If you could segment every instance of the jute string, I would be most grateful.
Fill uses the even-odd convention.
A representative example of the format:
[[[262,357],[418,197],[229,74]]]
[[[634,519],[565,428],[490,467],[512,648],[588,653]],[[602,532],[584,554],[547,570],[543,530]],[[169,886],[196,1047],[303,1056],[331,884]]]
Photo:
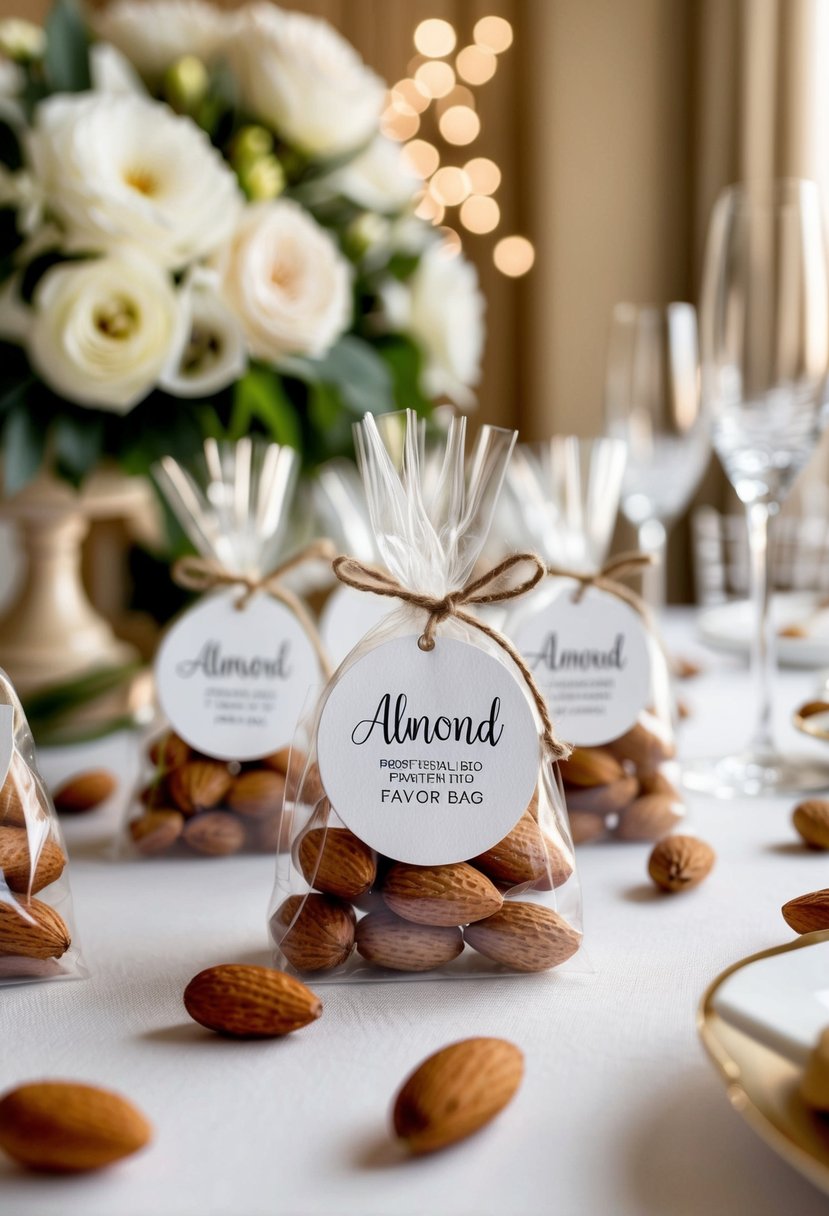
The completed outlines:
[[[440,597],[431,596],[406,588],[390,573],[346,556],[337,557],[333,563],[334,573],[341,582],[357,590],[398,599],[405,603],[424,610],[428,614],[425,626],[418,640],[419,649],[427,652],[434,649],[436,628],[445,619],[454,618],[484,634],[509,655],[521,674],[532,697],[543,726],[542,738],[546,750],[553,760],[566,759],[570,752],[569,747],[556,739],[545,700],[521,655],[502,634],[465,609],[465,605],[501,603],[524,594],[535,586],[545,576],[545,568],[539,558],[529,552],[511,556],[460,589]],[[532,573],[517,582],[499,586],[498,582],[522,563],[532,568]]]
[[[236,610],[244,610],[255,593],[262,590],[289,609],[299,622],[311,643],[325,678],[331,676],[331,668],[313,619],[301,599],[282,583],[284,576],[292,570],[310,561],[319,560],[331,561],[337,551],[328,540],[317,540],[307,545],[262,575],[253,575],[229,571],[217,559],[189,554],[177,560],[172,568],[172,578],[179,585],[189,590],[204,592],[222,587],[238,586],[243,589],[235,603]]]
[[[649,628],[654,628],[649,607],[638,593],[618,582],[618,578],[630,573],[642,574],[645,569],[655,564],[652,555],[633,551],[623,553],[609,560],[597,571],[590,573],[578,572],[562,567],[551,565],[547,567],[547,575],[575,580],[578,584],[573,594],[573,601],[579,603],[589,587],[595,587],[615,596],[633,608],[645,621]]]

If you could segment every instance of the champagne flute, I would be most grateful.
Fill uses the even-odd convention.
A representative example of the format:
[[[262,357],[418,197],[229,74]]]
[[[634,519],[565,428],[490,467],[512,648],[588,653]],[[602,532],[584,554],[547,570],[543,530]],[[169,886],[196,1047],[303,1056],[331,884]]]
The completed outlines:
[[[613,310],[606,372],[605,407],[607,434],[626,441],[628,458],[622,492],[621,509],[629,523],[637,529],[638,548],[656,559],[645,580],[645,596],[657,612],[663,609],[666,597],[665,562],[668,531],[687,506],[711,456],[709,430],[700,408],[698,340],[695,308],[688,303],[672,303],[664,307],[620,303]]]
[[[819,191],[813,182],[789,179],[730,187],[718,199],[711,218],[705,261],[700,314],[704,409],[712,421],[713,445],[730,481],[746,509],[749,543],[751,596],[757,616],[752,658],[756,687],[756,722],[749,746],[743,753],[690,764],[683,774],[687,786],[724,797],[819,789],[829,785],[828,767],[780,755],[772,736],[772,696],[775,665],[775,635],[770,613],[769,528],[796,477],[811,455],[826,421],[826,376],[829,353],[829,290]]]

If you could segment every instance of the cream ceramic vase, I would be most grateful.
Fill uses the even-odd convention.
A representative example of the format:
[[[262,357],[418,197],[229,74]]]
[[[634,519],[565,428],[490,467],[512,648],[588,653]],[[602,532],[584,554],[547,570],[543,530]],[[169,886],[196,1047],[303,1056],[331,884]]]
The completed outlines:
[[[144,482],[115,473],[102,472],[93,474],[79,491],[47,474],[40,475],[16,496],[0,503],[0,516],[15,523],[26,566],[20,590],[0,622],[0,666],[6,669],[21,696],[81,675],[95,668],[122,664],[138,656],[133,647],[116,638],[109,624],[92,608],[81,579],[81,545],[93,519],[117,518],[139,510],[146,504],[148,489]]]

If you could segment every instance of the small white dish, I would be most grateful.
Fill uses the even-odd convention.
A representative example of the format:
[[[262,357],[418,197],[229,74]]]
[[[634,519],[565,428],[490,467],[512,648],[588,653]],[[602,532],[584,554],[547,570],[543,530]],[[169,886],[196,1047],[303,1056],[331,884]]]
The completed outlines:
[[[701,640],[712,649],[738,656],[748,656],[753,642],[755,623],[753,607],[749,601],[740,600],[703,609],[697,617],[697,629]],[[778,661],[783,666],[809,668],[829,667],[829,607],[808,623],[809,633],[804,637],[777,636]],[[772,602],[772,617],[777,630],[805,622],[818,608],[822,597],[810,592],[792,592],[775,595]]]

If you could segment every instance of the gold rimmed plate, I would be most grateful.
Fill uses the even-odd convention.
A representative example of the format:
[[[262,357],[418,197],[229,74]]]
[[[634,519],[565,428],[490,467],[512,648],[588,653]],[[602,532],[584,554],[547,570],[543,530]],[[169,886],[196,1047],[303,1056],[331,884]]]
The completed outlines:
[[[773,1150],[829,1195],[829,1117],[813,1114],[798,1095],[803,1064],[821,1026],[829,1024],[829,929],[756,954],[731,966],[714,981],[703,996],[698,1013],[698,1030],[704,1046],[722,1079],[732,1106]]]

